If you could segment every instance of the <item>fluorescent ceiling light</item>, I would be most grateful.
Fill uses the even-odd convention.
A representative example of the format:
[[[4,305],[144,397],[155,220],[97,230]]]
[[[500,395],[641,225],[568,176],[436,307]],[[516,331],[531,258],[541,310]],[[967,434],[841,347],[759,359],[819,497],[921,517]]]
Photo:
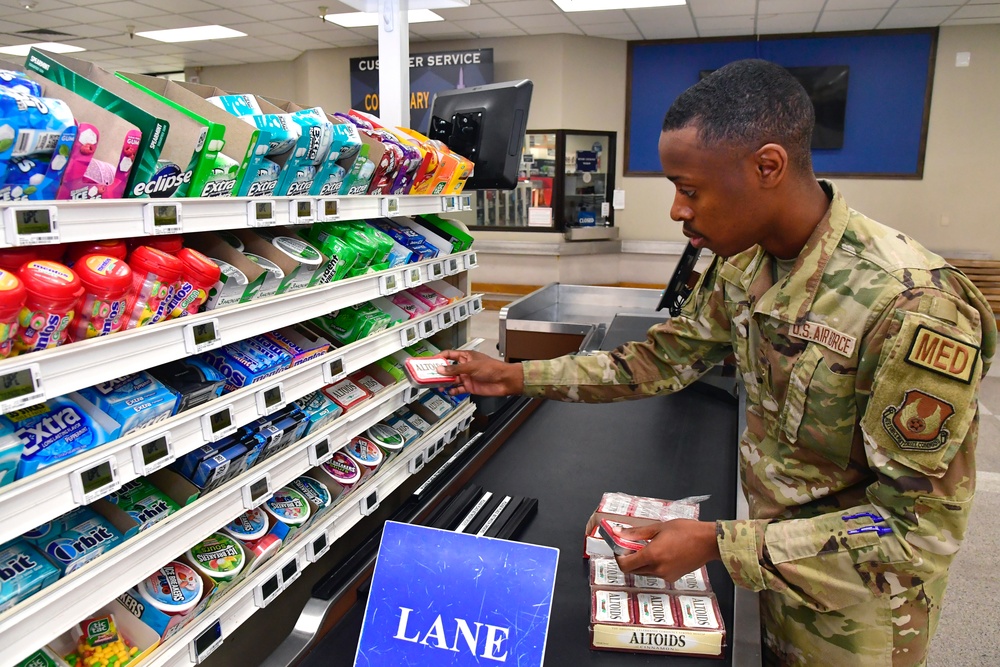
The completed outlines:
[[[136,32],[138,36],[163,42],[172,43],[196,41],[206,41],[247,36],[245,33],[218,25],[206,25],[186,28]]]
[[[0,53],[18,56],[27,56],[31,48],[35,48],[55,53],[70,53],[84,51],[85,49],[77,46],[59,43],[48,42],[42,43],[33,43],[4,47],[0,48]]]
[[[378,26],[379,22],[379,12],[354,12],[352,13],[328,14],[324,15],[325,20],[347,28]],[[408,24],[438,21],[443,21],[444,19],[430,10],[422,9],[408,11]]]
[[[686,4],[686,0],[619,0],[614,2],[607,0],[554,0],[555,4],[565,12],[598,11],[602,10],[651,8],[671,6],[680,6]]]

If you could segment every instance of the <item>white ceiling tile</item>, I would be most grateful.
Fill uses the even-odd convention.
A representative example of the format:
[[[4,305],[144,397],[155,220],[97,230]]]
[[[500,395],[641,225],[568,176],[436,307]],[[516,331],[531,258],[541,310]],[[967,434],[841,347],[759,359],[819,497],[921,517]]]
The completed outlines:
[[[270,36],[265,38],[273,44],[281,46],[288,46],[295,49],[300,53],[307,50],[314,49],[322,49],[329,48],[329,43],[301,34],[294,34],[282,39],[278,36]]]
[[[63,22],[62,25],[69,25],[85,23],[101,23],[121,18],[111,14],[93,11],[89,8],[77,7],[71,7],[45,14]]]
[[[994,24],[998,23],[997,19],[993,18],[972,18],[968,19],[950,19],[941,25],[948,26],[975,25]]]
[[[142,47],[146,50],[162,56],[169,56],[182,55],[190,50],[188,46],[181,44],[170,44],[162,43],[160,44],[152,44]]]
[[[28,26],[31,28],[53,28],[66,25],[68,22],[57,14],[48,14],[41,12],[5,12],[3,25],[6,26],[8,20],[13,24]]]
[[[516,37],[525,36],[527,33],[523,30],[515,26],[509,29],[499,28],[485,30],[473,34],[473,37],[477,39],[499,38],[506,37]]]
[[[426,37],[432,37],[442,39],[466,39],[471,37],[471,33],[454,25],[448,21],[444,23],[429,23],[415,24],[410,26],[411,34],[416,34]]]
[[[287,31],[295,33],[310,31],[321,29],[323,24],[319,22],[319,18],[309,18],[304,17],[298,18],[273,21],[275,25],[283,27]]]
[[[756,4],[755,0],[689,0],[691,11],[696,19],[703,17],[723,17],[737,15],[753,15],[756,10]]]
[[[609,23],[601,25],[588,25],[582,28],[588,36],[613,38],[618,39],[642,39],[642,35],[631,21],[627,22],[623,22]]]
[[[168,15],[145,17],[127,21],[119,21],[119,23],[131,23],[135,25],[137,31],[142,31],[191,27],[204,24],[181,14],[171,14]]]
[[[994,4],[968,5],[957,10],[952,18],[958,19],[975,18],[1000,18],[1000,3],[992,3]]]
[[[811,32],[816,24],[819,16],[817,12],[801,13],[763,14],[758,15],[756,25],[758,34],[773,34],[806,33]]]
[[[873,30],[886,13],[885,9],[876,9],[872,10],[832,11],[824,11],[821,15],[817,28],[817,32],[858,30]]]
[[[748,33],[746,29],[737,27],[728,28],[722,27],[711,29],[700,29],[699,32],[701,38],[718,37],[735,37],[748,36],[752,35],[752,31]]]
[[[506,2],[496,7],[496,12],[503,17],[508,17],[551,14],[558,15],[564,14],[556,5],[549,0],[516,0],[511,2]]]
[[[156,7],[141,4],[137,2],[120,1],[90,5],[91,9],[102,12],[121,18],[137,18],[167,14],[171,11],[164,6]]]
[[[525,30],[534,29],[542,31],[549,29],[553,32],[560,32],[568,29],[572,30],[575,34],[580,34],[578,28],[567,18],[565,14],[554,14],[552,15],[511,17],[509,20],[517,26]],[[544,32],[529,33],[530,34],[544,34]]]
[[[834,11],[857,10],[889,8],[894,4],[895,0],[828,0],[824,11]]]
[[[826,0],[759,0],[758,5],[758,15],[766,14],[785,13],[793,13],[818,12],[823,9]]]
[[[892,7],[895,9],[914,7],[927,7],[950,6],[959,6],[965,4],[965,0],[897,0],[896,4]],[[996,0],[987,0],[991,2]]]
[[[234,24],[246,21],[247,17],[242,12],[225,9],[216,9],[200,12],[186,12],[182,14],[190,21],[190,25],[194,26],[203,25],[221,25],[227,27]]]
[[[910,28],[926,26],[935,26],[947,19],[954,13],[956,7],[925,7],[917,8],[892,9],[877,27],[881,29]]]
[[[112,49],[118,46],[113,43],[106,40],[92,39],[82,39],[80,40],[74,40],[72,44],[80,47],[89,52],[95,52],[102,51],[106,49]]]
[[[465,8],[439,9],[431,10],[435,13],[443,17],[446,21],[465,20],[471,20],[487,18],[497,18],[500,14],[500,9],[483,4],[476,4]]]
[[[491,19],[485,19],[465,21],[451,21],[455,26],[473,33],[484,34],[491,31],[510,30],[517,27],[505,18],[493,18]]]
[[[699,34],[703,36],[707,36],[707,31],[711,31],[714,35],[717,31],[721,31],[743,30],[745,34],[753,34],[754,24],[754,18],[751,14],[750,16],[728,16],[706,17],[696,17],[695,21]]]
[[[698,36],[692,21],[687,24],[639,24],[639,26],[643,39],[651,40],[666,39],[690,39]]]
[[[248,17],[261,21],[272,21],[288,19],[305,18],[314,14],[311,12],[307,13],[294,8],[275,3],[270,4],[246,7],[239,10]],[[315,13],[316,20],[319,21],[318,10]]]
[[[583,26],[599,24],[608,24],[628,22],[629,18],[627,14],[624,10],[604,10],[606,11],[574,12],[567,15],[573,23],[579,26]]]
[[[684,7],[668,7],[670,8],[642,9],[627,10],[627,15],[633,24],[637,27],[645,39],[670,39],[691,38],[698,37],[690,12]]]
[[[522,27],[522,30],[529,35],[543,35],[560,34],[585,35],[584,31],[580,28],[571,24],[563,28],[546,28],[530,25]]]
[[[290,60],[296,58],[299,54],[298,50],[285,46],[270,46],[257,49],[258,52],[269,56],[278,60]]]
[[[72,27],[72,32],[79,37],[88,38],[102,38],[115,35],[125,34],[125,20],[118,22],[113,22],[106,24],[91,25],[79,24]]]
[[[189,13],[203,11],[211,11],[219,8],[219,6],[202,0],[169,0],[167,5],[172,13]],[[154,7],[160,7],[164,6],[164,0],[140,0],[140,3]]]
[[[309,37],[329,46],[332,45],[337,45],[340,40],[347,39],[352,39],[357,37],[357,35],[347,30],[321,30],[318,31],[302,33],[303,36]]]
[[[11,34],[27,30],[37,29],[40,26],[35,26],[25,23],[14,22],[5,18],[3,25],[3,33],[7,33]]]
[[[288,31],[281,26],[277,26],[267,21],[261,21],[257,22],[250,22],[235,24],[228,26],[236,30],[243,32],[252,37],[260,37],[282,33],[286,33]],[[332,24],[327,24],[333,27]]]
[[[373,40],[377,43],[378,37],[378,27],[360,27],[346,30],[346,32],[368,39]],[[442,23],[432,23],[427,25],[445,25]],[[419,25],[426,25],[424,24],[416,24]],[[413,26],[411,26],[412,31]]]

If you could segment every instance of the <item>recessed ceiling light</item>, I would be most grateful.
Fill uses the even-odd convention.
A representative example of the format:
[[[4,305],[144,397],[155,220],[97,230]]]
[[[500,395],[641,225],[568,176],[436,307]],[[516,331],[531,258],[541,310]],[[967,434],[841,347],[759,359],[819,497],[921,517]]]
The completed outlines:
[[[554,0],[555,4],[565,12],[598,11],[602,10],[651,8],[671,6],[680,6],[686,4],[686,0],[620,0],[613,2],[606,0]]]
[[[52,42],[44,42],[42,43],[33,43],[4,47],[0,48],[0,53],[18,56],[27,56],[31,48],[39,49],[55,53],[70,53],[84,51],[85,49],[77,46]]]
[[[324,15],[325,20],[347,28],[378,26],[379,22],[379,14],[375,12],[351,12],[353,13],[329,14]],[[408,10],[408,24],[438,21],[444,21],[442,17],[429,10],[424,9]]]
[[[136,35],[163,42],[172,43],[195,41],[206,41],[247,36],[245,33],[218,25],[208,25],[186,28],[136,32]]]

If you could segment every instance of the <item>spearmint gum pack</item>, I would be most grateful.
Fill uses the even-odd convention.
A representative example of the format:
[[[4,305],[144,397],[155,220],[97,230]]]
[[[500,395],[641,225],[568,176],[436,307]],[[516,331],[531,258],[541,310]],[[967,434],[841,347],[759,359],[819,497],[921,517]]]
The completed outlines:
[[[117,437],[121,426],[112,418],[101,411],[83,396],[74,393],[67,396],[54,398],[40,404],[11,412],[0,418],[0,422],[9,425],[24,446],[18,466],[17,478],[22,479],[45,467],[52,465],[86,450],[102,445]]]
[[[0,87],[0,200],[39,199],[55,199],[77,132],[76,122],[68,105],[60,100],[25,94],[12,88]]]
[[[136,527],[132,530],[139,532],[145,530],[180,509],[177,503],[147,480],[140,478],[124,485],[116,492],[108,496],[106,500],[116,505],[133,519]]]
[[[72,572],[105,553],[123,541],[121,533],[104,518],[92,513],[92,515],[76,522],[64,532],[50,540],[38,542],[39,547],[52,564],[56,565],[64,576]]]
[[[356,127],[350,123],[331,123],[332,139],[331,145],[325,160],[319,167],[309,194],[315,196],[324,196],[337,195],[348,173],[348,167],[357,156],[361,148],[362,143]]]
[[[318,167],[322,165],[330,151],[333,134],[333,125],[327,119],[321,108],[311,108],[297,111],[291,114],[292,121],[299,125],[301,132],[284,167],[281,177],[275,191],[276,195],[298,196],[309,194],[318,172]]]
[[[177,406],[178,396],[145,371],[142,371],[82,389],[78,392],[121,424],[121,435],[125,435],[134,431],[162,421],[173,415]]]
[[[292,356],[275,344],[263,337],[258,337],[237,342],[202,354],[200,358],[223,374],[226,378],[225,391],[233,391],[280,372],[290,367],[292,362]]]
[[[16,539],[4,545],[0,545],[0,614],[8,609],[58,580],[61,572],[34,548],[23,540]]]

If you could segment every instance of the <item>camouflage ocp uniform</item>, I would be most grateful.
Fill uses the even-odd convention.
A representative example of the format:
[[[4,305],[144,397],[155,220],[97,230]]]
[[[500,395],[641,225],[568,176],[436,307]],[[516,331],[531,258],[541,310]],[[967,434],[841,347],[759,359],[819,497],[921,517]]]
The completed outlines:
[[[996,349],[996,323],[984,298],[966,277],[914,241],[851,210],[830,183],[822,183],[833,202],[786,277],[773,284],[772,257],[757,247],[727,259],[716,258],[679,316],[650,329],[647,340],[595,355],[524,362],[525,394],[562,400],[603,402],[678,391],[734,351],[747,393],[747,428],[740,441],[741,478],[750,506],[750,519],[717,522],[718,541],[723,561],[736,584],[760,593],[765,642],[785,665],[921,665],[937,624],[950,564],[963,539],[974,490],[979,386]]]

